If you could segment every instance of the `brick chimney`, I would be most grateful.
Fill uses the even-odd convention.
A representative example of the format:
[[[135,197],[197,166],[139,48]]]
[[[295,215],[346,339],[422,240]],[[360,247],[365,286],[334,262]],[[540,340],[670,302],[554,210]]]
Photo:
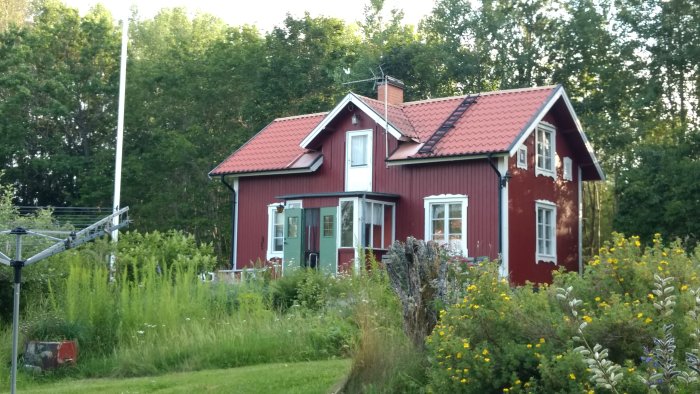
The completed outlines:
[[[386,91],[389,104],[399,105],[403,103],[404,99],[404,84],[401,80],[388,76],[387,75],[386,79],[380,82],[377,87],[377,100],[384,102],[385,98],[385,85],[386,87]]]

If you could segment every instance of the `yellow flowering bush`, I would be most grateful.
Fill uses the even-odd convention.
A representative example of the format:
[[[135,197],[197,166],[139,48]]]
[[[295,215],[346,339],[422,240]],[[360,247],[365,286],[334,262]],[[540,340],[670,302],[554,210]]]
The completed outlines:
[[[586,265],[583,276],[569,272],[556,272],[552,285],[531,285],[514,288],[498,276],[497,263],[490,263],[472,267],[467,272],[462,285],[462,295],[458,302],[442,307],[437,325],[426,341],[429,361],[429,389],[434,392],[499,393],[601,392],[581,353],[573,350],[579,346],[581,339],[573,339],[583,332],[590,346],[597,344],[606,349],[608,360],[621,366],[622,376],[618,381],[617,392],[644,393],[661,386],[682,392],[700,392],[700,385],[692,379],[664,382],[664,376],[653,360],[657,338],[674,335],[674,365],[692,378],[692,357],[687,359],[686,354],[696,354],[700,360],[700,301],[699,260],[700,252],[689,256],[679,243],[665,244],[658,234],[650,245],[645,247],[637,237],[626,238],[620,234],[614,234],[613,239]],[[571,288],[579,302],[575,315],[557,296],[557,288]]]

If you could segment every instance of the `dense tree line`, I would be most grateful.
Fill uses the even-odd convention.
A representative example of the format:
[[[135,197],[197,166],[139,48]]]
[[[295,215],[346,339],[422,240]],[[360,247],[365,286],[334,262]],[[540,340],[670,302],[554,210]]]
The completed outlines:
[[[417,26],[405,25],[401,10],[385,10],[383,0],[369,0],[363,20],[353,25],[327,17],[288,17],[266,34],[251,26],[230,26],[208,14],[189,17],[183,9],[164,9],[152,19],[131,18],[130,29],[122,203],[131,207],[136,229],[148,230],[177,228],[194,233],[199,240],[214,241],[219,253],[225,256],[228,246],[228,192],[205,174],[274,117],[329,110],[348,89],[372,96],[373,84],[342,85],[383,71],[407,82],[407,100],[498,89],[563,83],[608,175],[608,182],[586,186],[586,243],[593,251],[613,228],[648,238],[655,232],[696,242],[700,233],[700,184],[698,99],[700,95],[700,4],[689,0],[654,1],[650,0],[484,0],[478,5],[468,0],[438,0],[432,12]],[[1,0],[0,27],[0,168],[5,171],[0,183],[13,184],[17,205],[111,206],[119,64],[120,27],[106,9],[98,6],[84,16],[57,1]]]

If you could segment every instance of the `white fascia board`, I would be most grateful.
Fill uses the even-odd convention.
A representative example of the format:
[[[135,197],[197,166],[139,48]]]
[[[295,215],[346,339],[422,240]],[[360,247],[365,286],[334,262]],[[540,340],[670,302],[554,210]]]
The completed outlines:
[[[605,176],[595,155],[592,147],[585,134],[578,118],[571,103],[562,86],[559,86],[554,94],[550,98],[550,99],[533,120],[526,130],[512,147],[509,152],[509,156],[512,156],[516,153],[518,149],[531,134],[554,104],[561,96],[575,124],[576,128],[599,175],[602,180],[605,180]]]
[[[327,127],[330,122],[338,116],[348,103],[352,103],[360,110],[371,118],[378,124],[383,126],[386,124],[386,120],[372,109],[353,93],[348,93],[334,109],[328,113],[320,123],[301,141],[300,146],[305,149],[307,149],[309,144]],[[388,128],[388,132],[397,140],[402,138],[403,134],[393,125],[389,121]]]
[[[509,156],[512,157],[516,153],[518,149],[532,133],[542,120],[557,100],[561,96],[563,92],[563,88],[560,86],[558,86],[556,91],[550,97],[549,101],[544,105],[540,111],[528,126],[528,127],[525,131],[520,137],[515,144],[513,144],[509,152]],[[578,122],[577,125],[578,128]]]
[[[561,95],[575,123],[578,132],[590,156],[598,174],[602,181],[606,179],[605,175],[603,171],[591,145],[585,134],[578,118],[572,105],[565,92],[562,87],[561,91]]]

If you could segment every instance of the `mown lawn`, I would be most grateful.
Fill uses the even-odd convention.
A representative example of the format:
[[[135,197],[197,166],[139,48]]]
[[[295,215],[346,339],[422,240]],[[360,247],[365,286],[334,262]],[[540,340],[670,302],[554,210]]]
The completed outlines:
[[[110,379],[88,379],[19,387],[18,391],[24,393],[148,393],[160,392],[165,393],[292,393],[326,393],[346,376],[350,369],[351,359],[291,363],[265,364],[231,369],[209,370],[195,372],[167,374],[153,377]]]

